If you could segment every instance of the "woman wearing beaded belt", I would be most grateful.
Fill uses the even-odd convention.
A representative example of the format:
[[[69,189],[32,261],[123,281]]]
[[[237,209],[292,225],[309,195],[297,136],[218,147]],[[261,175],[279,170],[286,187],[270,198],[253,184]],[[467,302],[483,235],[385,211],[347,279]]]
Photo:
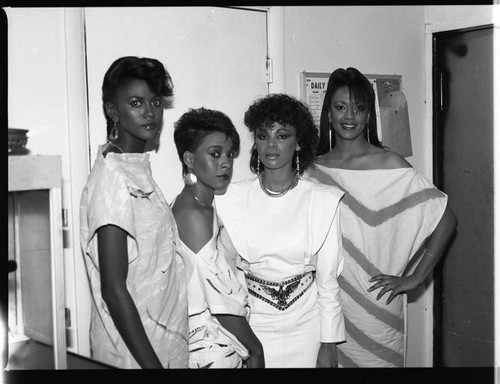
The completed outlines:
[[[339,189],[306,180],[301,177],[303,170],[313,163],[318,135],[308,108],[298,100],[283,94],[273,94],[258,100],[245,112],[245,124],[253,135],[255,142],[252,151],[250,166],[256,177],[231,184],[224,195],[216,196],[217,208],[242,259],[249,292],[251,311],[250,325],[263,345],[267,368],[337,367],[336,343],[344,341],[344,323],[339,298],[339,288],[337,280],[343,265],[343,259],[340,253],[340,231],[338,215],[338,204],[343,194]]]
[[[244,274],[238,267],[239,263],[238,255],[212,203],[215,191],[227,188],[232,175],[233,161],[239,150],[239,136],[231,120],[222,112],[203,108],[188,110],[175,124],[174,139],[182,166],[185,186],[173,203],[173,212],[179,229],[180,241],[177,245],[177,252],[185,261],[188,285],[189,335],[189,368],[241,368],[244,361],[247,368],[263,368],[265,363],[261,344],[249,326],[248,319],[250,312]]]

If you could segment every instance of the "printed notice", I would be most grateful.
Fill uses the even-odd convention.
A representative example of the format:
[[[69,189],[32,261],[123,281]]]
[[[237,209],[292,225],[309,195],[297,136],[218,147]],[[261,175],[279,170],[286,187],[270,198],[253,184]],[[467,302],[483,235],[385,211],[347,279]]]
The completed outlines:
[[[313,74],[309,73],[305,78],[303,84],[304,88],[303,93],[305,99],[304,101],[308,106],[312,114],[316,127],[319,129],[322,106],[323,106],[323,101],[327,87],[328,81],[329,76],[324,74],[318,74],[317,78]]]

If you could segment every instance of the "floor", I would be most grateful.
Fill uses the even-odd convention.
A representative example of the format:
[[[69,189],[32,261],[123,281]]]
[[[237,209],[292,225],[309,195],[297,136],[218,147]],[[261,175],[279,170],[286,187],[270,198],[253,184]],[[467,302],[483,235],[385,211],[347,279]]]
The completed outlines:
[[[30,339],[22,341],[14,342],[9,344],[8,359],[6,370],[41,370],[54,369],[54,361],[53,348],[49,346]],[[111,369],[113,368],[82,356],[77,355],[68,351],[67,356],[67,369]]]

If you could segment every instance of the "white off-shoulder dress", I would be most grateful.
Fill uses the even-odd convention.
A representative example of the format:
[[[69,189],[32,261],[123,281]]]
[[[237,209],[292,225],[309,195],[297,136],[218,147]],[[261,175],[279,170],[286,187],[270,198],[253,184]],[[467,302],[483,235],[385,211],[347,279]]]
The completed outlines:
[[[374,284],[368,280],[376,274],[402,275],[412,258],[435,229],[444,213],[447,203],[447,196],[413,168],[362,170],[341,169],[317,165],[310,173],[310,177],[317,181],[340,188],[346,193],[340,205],[340,212],[345,263],[345,268],[339,281],[341,289],[341,301],[345,317],[347,342],[339,346],[339,363],[341,367],[403,367],[405,363],[405,295],[399,295],[387,306],[387,294],[379,300],[375,300],[380,290],[368,292],[368,288]]]
[[[248,357],[248,350],[234,335],[223,327],[214,315],[230,315],[243,317],[248,321],[250,314],[245,278],[237,252],[222,222],[214,209],[212,238],[195,254],[181,239],[177,246],[177,253],[184,259],[187,277],[189,324],[189,368],[241,368],[244,360]]]

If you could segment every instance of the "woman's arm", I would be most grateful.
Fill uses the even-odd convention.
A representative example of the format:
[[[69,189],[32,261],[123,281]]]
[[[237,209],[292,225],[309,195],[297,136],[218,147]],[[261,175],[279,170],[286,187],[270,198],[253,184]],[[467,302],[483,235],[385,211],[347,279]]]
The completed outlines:
[[[438,225],[428,240],[425,253],[411,276],[416,280],[419,286],[424,281],[440,260],[445,250],[455,231],[458,224],[457,218],[448,205]]]
[[[111,225],[107,225],[97,230],[99,264],[100,268],[101,291],[102,297],[106,304],[117,329],[134,358],[142,368],[163,368],[161,363],[152,346],[147,336],[136,306],[127,288],[126,283],[128,271],[127,233],[119,227]]]
[[[344,323],[340,300],[340,288],[337,280],[343,267],[343,257],[341,251],[341,237],[339,213],[338,207],[326,240],[317,255],[316,283],[318,288],[318,301],[320,313],[320,335],[321,345],[318,353],[317,364],[317,368],[333,368],[338,366],[336,343],[344,341]]]
[[[256,336],[245,318],[243,317],[231,315],[215,315],[215,316],[222,326],[237,337],[240,342],[249,350],[249,357],[246,362],[247,368],[265,368],[265,363],[263,347],[260,341]]]
[[[456,217],[452,210],[447,206],[443,215],[436,228],[427,241],[425,252],[420,261],[411,275],[399,277],[390,275],[381,274],[373,277],[369,280],[376,283],[367,290],[370,291],[382,288],[377,297],[377,301],[386,293],[392,290],[387,300],[388,305],[396,295],[410,291],[417,288],[427,277],[430,274],[441,258],[456,229],[458,222]]]

